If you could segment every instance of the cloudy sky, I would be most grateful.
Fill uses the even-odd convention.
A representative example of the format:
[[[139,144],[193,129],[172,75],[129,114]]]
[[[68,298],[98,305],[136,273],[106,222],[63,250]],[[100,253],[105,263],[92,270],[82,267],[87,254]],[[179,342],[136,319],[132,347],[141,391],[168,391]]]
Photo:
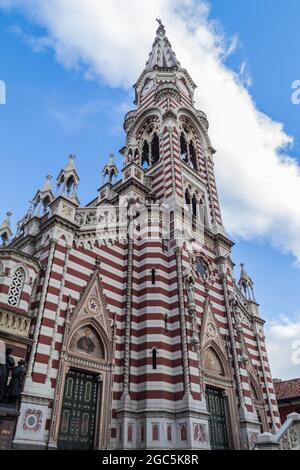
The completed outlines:
[[[28,202],[47,173],[56,176],[70,152],[77,155],[77,166],[81,177],[80,198],[83,204],[93,198],[101,182],[100,172],[111,150],[117,155],[124,142],[122,120],[126,111],[132,108],[133,94],[132,86],[143,68],[152,45],[156,27],[155,18],[160,17],[166,25],[168,37],[182,65],[187,68],[197,85],[196,106],[207,113],[210,123],[210,137],[216,150],[215,167],[224,220],[228,233],[236,243],[232,257],[238,265],[243,260],[255,282],[256,296],[267,324],[266,330],[274,375],[284,378],[300,376],[297,349],[300,342],[300,161],[299,127],[300,105],[292,103],[292,83],[300,79],[299,54],[300,32],[298,26],[300,6],[297,0],[226,0],[154,0],[148,1],[126,0],[126,9],[122,0],[0,0],[0,77],[7,85],[7,105],[0,106],[1,160],[0,186],[1,218],[8,209],[13,210],[15,222],[27,210]]]

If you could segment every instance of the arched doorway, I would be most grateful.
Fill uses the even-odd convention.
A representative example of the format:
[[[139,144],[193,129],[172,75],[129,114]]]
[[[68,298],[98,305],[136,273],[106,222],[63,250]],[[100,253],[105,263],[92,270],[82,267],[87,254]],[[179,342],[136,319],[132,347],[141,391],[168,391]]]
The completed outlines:
[[[65,378],[57,445],[58,449],[69,450],[91,450],[97,447],[97,435],[99,422],[101,422],[105,413],[103,406],[103,378],[101,374],[97,374],[94,370],[95,365],[91,367],[90,361],[96,361],[101,368],[101,363],[106,362],[105,346],[102,339],[96,329],[92,325],[89,324],[79,327],[72,336],[69,346],[70,356],[70,367],[66,373]],[[85,360],[86,364],[84,368],[77,363],[82,361]]]
[[[268,431],[267,418],[265,412],[263,397],[262,393],[255,379],[249,373],[249,380],[251,396],[254,410],[255,410],[260,427],[260,433],[266,432]]]
[[[87,449],[104,449],[110,446],[110,429],[112,406],[112,387],[114,360],[115,324],[107,310],[98,273],[94,273],[81,300],[75,310],[68,307],[66,314],[66,324],[54,398],[51,425],[49,435],[48,448],[89,450]]]
[[[202,362],[203,374],[205,389],[205,394],[207,409],[210,414],[209,419],[209,424],[210,446],[212,450],[227,450],[234,447],[232,436],[231,421],[230,417],[234,401],[232,383],[229,370],[224,360],[221,359],[221,353],[217,347],[210,345],[204,350]]]

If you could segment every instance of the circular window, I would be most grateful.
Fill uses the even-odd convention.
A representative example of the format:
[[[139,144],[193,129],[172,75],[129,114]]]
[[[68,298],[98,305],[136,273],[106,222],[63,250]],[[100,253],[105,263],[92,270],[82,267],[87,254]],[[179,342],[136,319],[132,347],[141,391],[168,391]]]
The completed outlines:
[[[199,258],[196,262],[196,270],[199,275],[204,279],[208,279],[209,274],[207,265],[200,259]]]

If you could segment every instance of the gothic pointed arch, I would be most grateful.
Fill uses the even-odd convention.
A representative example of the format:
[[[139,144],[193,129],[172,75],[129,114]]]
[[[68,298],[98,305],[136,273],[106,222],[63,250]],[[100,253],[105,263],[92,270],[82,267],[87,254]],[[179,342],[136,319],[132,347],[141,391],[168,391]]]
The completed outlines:
[[[207,132],[207,120],[205,114],[203,113],[200,114],[204,116],[199,116],[198,119],[195,116],[190,110],[184,107],[180,107],[178,111],[178,117],[179,121],[185,120],[187,119],[189,123],[193,130],[200,140],[204,148],[205,154],[210,153],[212,147],[211,142],[209,136]]]
[[[227,372],[226,368],[224,364],[224,360],[220,352],[218,349],[217,345],[212,342],[209,346],[207,346],[203,354],[202,366],[204,373],[218,377],[225,377]]]
[[[77,306],[69,316],[69,324],[66,332],[65,345],[65,349],[69,351],[75,351],[79,354],[81,352],[92,355],[102,360],[112,361],[112,347],[113,333],[111,324],[112,320],[109,315],[98,269],[96,269],[89,282]]]
[[[99,273],[99,267],[97,266],[76,307],[71,307],[72,302],[70,298],[65,321],[65,330],[54,398],[52,420],[49,435],[49,442],[61,449],[69,439],[73,439],[70,424],[70,419],[66,420],[66,416],[70,411],[69,400],[77,411],[81,409],[80,396],[76,391],[75,382],[81,391],[84,387],[84,398],[89,416],[89,425],[86,430],[92,437],[90,444],[94,449],[107,448],[109,440],[108,430],[110,417],[110,410],[108,404],[111,399],[114,363],[114,327],[108,311]],[[65,397],[69,394],[71,398],[66,401]],[[64,390],[63,395],[60,390]]]
[[[202,324],[201,329],[200,344],[203,351],[207,346],[209,344],[213,342],[216,344],[222,353],[226,353],[225,341],[221,336],[219,327],[212,310],[211,304],[208,298],[206,298],[204,309]]]

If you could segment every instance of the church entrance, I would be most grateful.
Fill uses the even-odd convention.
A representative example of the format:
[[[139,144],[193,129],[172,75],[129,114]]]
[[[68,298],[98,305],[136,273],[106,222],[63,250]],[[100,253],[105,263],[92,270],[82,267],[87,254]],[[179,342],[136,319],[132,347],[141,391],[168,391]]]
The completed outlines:
[[[94,448],[98,394],[102,392],[100,391],[101,384],[97,380],[97,376],[77,370],[71,369],[66,376],[61,415],[60,427],[58,441],[58,449],[75,450],[90,450]]]
[[[206,386],[206,398],[208,410],[210,414],[209,422],[210,444],[212,450],[225,450],[229,449],[229,445],[228,438],[226,418],[224,398],[223,399],[222,391],[215,388],[210,387]]]

